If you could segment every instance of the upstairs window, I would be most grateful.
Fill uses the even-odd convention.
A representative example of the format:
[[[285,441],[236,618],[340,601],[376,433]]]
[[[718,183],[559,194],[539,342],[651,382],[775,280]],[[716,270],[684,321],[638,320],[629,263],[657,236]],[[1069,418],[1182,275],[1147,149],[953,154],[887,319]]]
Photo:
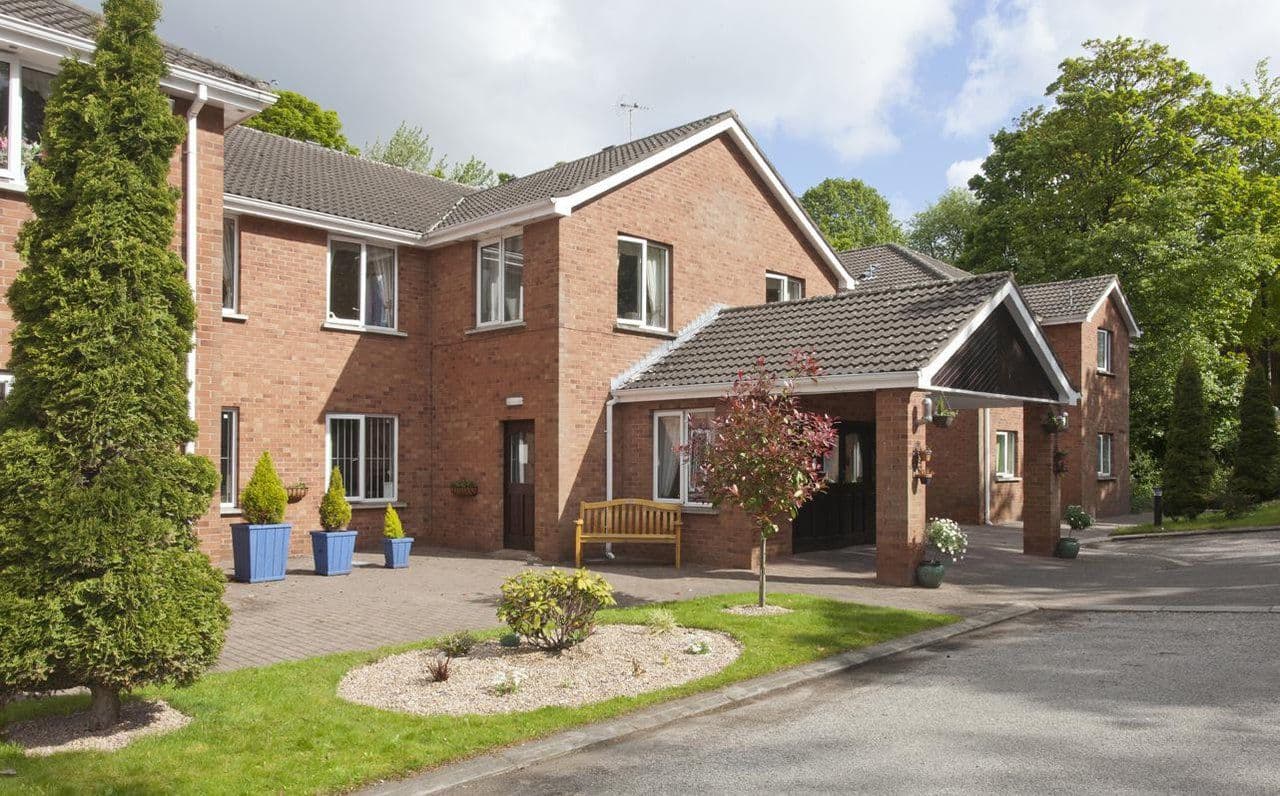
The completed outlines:
[[[803,280],[779,274],[766,273],[766,281],[765,302],[769,303],[798,300],[804,298],[804,284]]]
[[[237,218],[225,216],[223,234],[222,308],[224,314],[236,314],[239,309],[240,240]]]
[[[479,249],[477,268],[477,326],[518,322],[523,320],[523,278],[524,260],[522,235],[514,235],[481,245]]]
[[[51,95],[54,76],[49,73],[22,66],[15,60],[0,59],[0,172],[14,180],[22,180],[26,165],[39,156],[46,104]]]
[[[1113,335],[1109,330],[1103,329],[1097,329],[1097,368],[1099,372],[1106,373],[1112,373],[1112,343]]]
[[[1012,479],[1017,477],[1017,433],[1013,431],[996,431],[996,477],[1002,479]]]
[[[346,239],[331,239],[329,253],[328,320],[335,324],[385,329],[394,329],[396,325],[397,287],[397,257],[395,249]]]
[[[346,496],[349,500],[378,500],[395,501],[397,492],[398,424],[395,416],[347,414],[334,414],[327,417],[327,447],[328,473],[336,467],[342,475]]]
[[[670,248],[641,239],[619,236],[618,243],[617,297],[617,320],[619,324],[667,332],[669,322]]]
[[[1097,477],[1102,478],[1110,478],[1114,476],[1113,465],[1113,435],[1108,433],[1098,433],[1097,438]]]

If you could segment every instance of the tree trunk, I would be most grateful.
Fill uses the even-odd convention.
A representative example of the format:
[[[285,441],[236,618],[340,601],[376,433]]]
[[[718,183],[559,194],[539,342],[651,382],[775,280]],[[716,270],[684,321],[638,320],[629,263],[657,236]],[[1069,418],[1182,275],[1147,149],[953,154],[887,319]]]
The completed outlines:
[[[763,608],[766,604],[766,569],[767,537],[762,531],[760,537],[759,579],[759,584],[758,605]]]
[[[105,730],[119,723],[121,706],[119,690],[93,684],[90,688],[91,695],[90,718],[93,729],[98,730]]]

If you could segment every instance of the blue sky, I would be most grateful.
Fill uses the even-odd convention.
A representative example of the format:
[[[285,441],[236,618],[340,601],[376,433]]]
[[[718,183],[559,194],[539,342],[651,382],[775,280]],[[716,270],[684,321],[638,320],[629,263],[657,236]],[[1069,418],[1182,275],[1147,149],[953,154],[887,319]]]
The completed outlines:
[[[350,139],[359,147],[390,133],[402,119],[425,128],[440,152],[459,158],[474,153],[496,168],[521,174],[625,139],[625,120],[615,104],[625,98],[652,107],[634,116],[637,136],[733,106],[797,193],[828,176],[856,176],[879,188],[904,220],[952,184],[962,184],[986,155],[989,135],[1040,99],[1061,58],[1080,53],[1083,39],[1128,35],[1159,40],[1218,84],[1234,84],[1251,75],[1256,60],[1280,54],[1280,2],[1227,0],[1211,3],[1182,0],[787,0],[649,0],[643,3],[602,0],[469,0],[458,2],[294,0],[167,0],[160,34],[174,43],[303,93],[340,112]]]

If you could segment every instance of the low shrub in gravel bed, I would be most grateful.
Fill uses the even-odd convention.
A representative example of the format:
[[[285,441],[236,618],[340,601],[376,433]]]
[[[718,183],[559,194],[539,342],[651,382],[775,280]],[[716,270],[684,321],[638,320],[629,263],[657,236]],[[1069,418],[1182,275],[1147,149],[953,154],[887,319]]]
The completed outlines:
[[[421,717],[348,703],[337,696],[337,685],[351,668],[409,649],[439,649],[439,639],[369,652],[337,654],[253,669],[213,674],[186,689],[147,688],[137,696],[162,699],[193,719],[189,725],[170,734],[142,739],[111,754],[73,752],[45,758],[25,758],[17,747],[0,742],[0,770],[13,769],[16,775],[0,778],[0,788],[39,793],[98,793],[131,792],[225,794],[253,792],[309,793],[351,790],[376,780],[397,777],[504,746],[778,670],[956,621],[956,617],[848,603],[802,595],[775,595],[769,601],[793,609],[791,614],[763,618],[725,614],[723,608],[752,602],[756,595],[739,593],[664,604],[683,628],[717,630],[734,636],[744,649],[734,662],[716,674],[678,686],[633,697],[620,697],[576,708],[554,707],[510,715]],[[15,701],[0,712],[0,721],[14,721],[37,715],[84,709],[87,696]],[[600,611],[600,623],[643,624],[651,606]],[[496,639],[503,631],[496,629],[481,636]]]

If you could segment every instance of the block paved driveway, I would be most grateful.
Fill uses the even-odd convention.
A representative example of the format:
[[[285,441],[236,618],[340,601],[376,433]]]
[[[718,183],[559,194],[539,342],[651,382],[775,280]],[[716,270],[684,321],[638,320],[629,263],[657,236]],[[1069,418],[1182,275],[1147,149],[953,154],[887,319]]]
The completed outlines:
[[[860,548],[802,555],[770,565],[772,590],[804,592],[846,600],[971,615],[1009,602],[1032,602],[1043,606],[1213,604],[1280,607],[1280,532],[1148,541],[1108,542],[1085,548],[1075,562],[1021,555],[1019,530],[1006,528],[974,528],[970,556],[949,571],[947,583],[939,590],[891,588],[875,585],[873,551]],[[233,614],[220,668],[229,669],[411,641],[453,630],[496,626],[495,598],[502,579],[525,568],[524,561],[437,551],[413,556],[409,570],[383,570],[380,556],[359,556],[361,565],[350,576],[327,578],[313,575],[310,559],[294,558],[286,581],[263,584],[228,584],[226,598]],[[755,589],[755,575],[748,571],[716,570],[597,561],[587,563],[613,583],[620,602],[626,604]]]
[[[707,714],[465,786],[458,793],[770,793],[845,792],[886,793],[1195,793],[1272,794],[1280,792],[1280,699],[1280,613],[1072,613],[1044,611],[720,712]]]

